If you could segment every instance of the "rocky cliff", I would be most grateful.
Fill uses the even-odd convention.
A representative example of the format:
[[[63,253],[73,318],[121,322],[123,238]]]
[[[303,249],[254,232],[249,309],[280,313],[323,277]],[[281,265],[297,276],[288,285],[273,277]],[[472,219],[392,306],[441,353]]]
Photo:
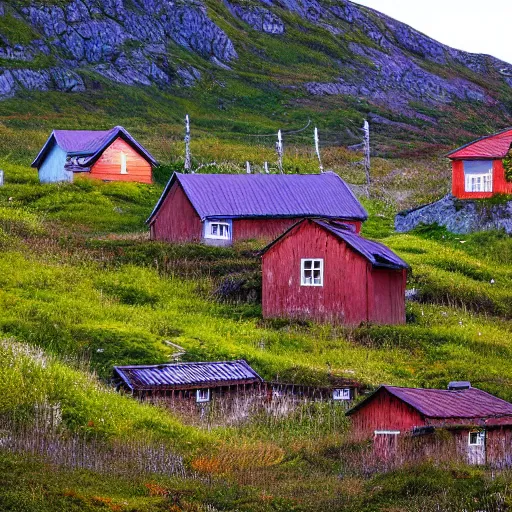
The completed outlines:
[[[244,73],[263,76],[302,97],[347,97],[358,98],[410,118],[436,123],[428,108],[465,103],[495,108],[508,122],[512,103],[512,66],[490,56],[469,54],[443,45],[417,31],[378,12],[343,0],[145,0],[13,0],[0,3],[0,99],[12,97],[23,90],[39,91],[56,90],[78,94],[91,86],[88,77],[97,75],[114,82],[132,86],[191,87],[200,82],[204,74],[244,80]]]

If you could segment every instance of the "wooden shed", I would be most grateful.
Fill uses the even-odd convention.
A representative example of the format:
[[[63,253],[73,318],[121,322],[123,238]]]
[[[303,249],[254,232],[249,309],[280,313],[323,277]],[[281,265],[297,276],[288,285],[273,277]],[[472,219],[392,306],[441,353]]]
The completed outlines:
[[[461,461],[472,464],[487,464],[497,467],[512,466],[512,404],[471,386],[470,382],[451,382],[447,390],[385,386],[379,387],[376,392],[347,412],[351,419],[352,438],[357,441],[373,440],[374,456],[383,460],[399,459],[402,463],[424,458]]]
[[[150,227],[151,239],[173,242],[201,242],[213,245],[229,245],[236,241],[252,239],[267,241],[274,239],[299,220],[312,217],[321,217],[340,220],[353,225],[358,232],[362,222],[367,219],[367,213],[343,180],[332,171],[319,174],[310,175],[212,174],[174,174],[171,178],[147,222]]]
[[[165,403],[171,407],[188,412],[192,412],[196,409],[217,401],[228,402],[238,396],[247,396],[256,393],[266,396],[266,389],[262,378],[243,360],[222,362],[190,362],[156,365],[114,366],[113,383],[118,390],[122,390],[142,400],[161,403]]]
[[[323,219],[306,219],[296,224],[264,249],[262,259],[262,305],[264,318],[285,318],[308,319],[351,325],[369,322],[380,324],[405,324],[405,290],[408,265],[383,244],[368,240],[357,234],[351,225]]]
[[[503,161],[507,156],[511,156],[512,134],[512,128],[475,140],[451,152],[446,156],[452,160],[452,195],[460,199],[478,199],[489,198],[496,194],[512,194],[512,182],[507,181]]]
[[[129,181],[145,183],[152,183],[152,169],[156,165],[156,161],[146,149],[138,142],[120,125],[107,131],[54,130],[32,164],[38,170],[40,182],[44,183],[64,181],[73,181],[74,175],[78,174],[106,181]]]

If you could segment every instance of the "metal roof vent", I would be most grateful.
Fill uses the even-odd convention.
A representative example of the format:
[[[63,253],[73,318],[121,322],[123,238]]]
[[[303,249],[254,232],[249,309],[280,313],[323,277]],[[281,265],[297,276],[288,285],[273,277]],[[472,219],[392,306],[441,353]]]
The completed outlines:
[[[468,381],[451,381],[448,386],[448,390],[459,390],[470,389],[472,384]]]

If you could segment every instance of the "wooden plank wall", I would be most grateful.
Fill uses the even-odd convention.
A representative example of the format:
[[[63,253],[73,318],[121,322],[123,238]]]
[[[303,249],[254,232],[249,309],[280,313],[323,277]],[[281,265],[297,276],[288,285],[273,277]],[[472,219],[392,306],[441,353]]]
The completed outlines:
[[[152,169],[151,165],[148,161],[121,138],[119,137],[107,148],[93,166],[90,173],[91,177],[107,181],[130,181],[144,183],[152,183]],[[121,155],[123,152],[126,156],[126,164],[127,174],[121,174]]]
[[[172,242],[197,242],[201,240],[202,236],[202,223],[200,218],[179,184],[175,182],[166,197],[151,225],[151,239],[156,240]]]
[[[372,267],[366,259],[351,249],[347,245],[312,222],[305,222],[263,256],[262,270],[263,284],[262,298],[263,316],[269,318],[286,317],[340,323],[347,325],[357,325],[362,322],[373,321],[381,323],[405,323],[404,274],[400,271],[379,271],[373,276]],[[324,258],[324,283],[323,287],[309,286],[301,286],[301,258]]]

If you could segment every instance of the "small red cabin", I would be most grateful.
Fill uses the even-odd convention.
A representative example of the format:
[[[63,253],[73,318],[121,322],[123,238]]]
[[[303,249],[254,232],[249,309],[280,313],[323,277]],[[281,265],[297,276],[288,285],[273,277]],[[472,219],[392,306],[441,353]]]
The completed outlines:
[[[408,265],[389,249],[382,244],[362,238],[351,226],[333,221],[305,219],[295,225],[272,243],[264,250],[262,260],[262,296],[263,316],[267,318],[287,318],[308,319],[352,325],[368,322],[380,324],[405,324],[405,290]]]
[[[184,174],[176,173],[172,176],[154,210],[147,222],[150,226],[151,239],[173,242],[201,242],[211,245],[229,245],[238,241],[251,239],[267,241],[273,240],[302,218],[319,217],[342,220],[353,225],[358,232],[362,222],[367,219],[367,213],[343,180],[332,171],[319,174],[302,175],[222,174]]]
[[[152,170],[156,165],[156,161],[146,149],[138,142],[120,125],[108,131],[88,130],[54,130],[32,164],[38,171],[40,182],[45,183],[65,181],[73,181],[75,174],[87,176],[105,181],[128,181],[144,183],[152,183]]]
[[[503,159],[510,153],[512,142],[512,128],[492,135],[484,137],[458,148],[447,155],[452,161],[452,195],[461,199],[478,199],[489,198],[496,194],[512,194],[512,182],[507,181],[503,164]]]
[[[512,404],[471,386],[470,382],[451,382],[447,390],[382,386],[374,393],[346,413],[351,419],[352,439],[356,441],[372,440],[375,459],[405,463],[424,458],[461,461],[472,464],[488,464],[499,467],[512,466]],[[443,430],[448,435],[441,435]]]

